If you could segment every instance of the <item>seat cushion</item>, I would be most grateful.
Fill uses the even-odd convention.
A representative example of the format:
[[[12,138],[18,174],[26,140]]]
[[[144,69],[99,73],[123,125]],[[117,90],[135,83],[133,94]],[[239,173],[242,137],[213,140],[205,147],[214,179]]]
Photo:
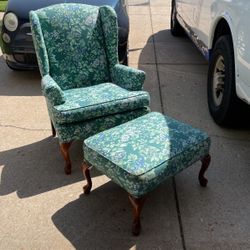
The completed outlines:
[[[60,143],[66,143],[70,142],[74,140],[80,140],[82,141],[91,136],[103,131],[111,128],[139,117],[146,114],[150,112],[149,108],[143,108],[125,112],[109,115],[85,121],[73,123],[65,124],[56,124],[55,128],[57,133],[58,138]]]
[[[86,160],[105,174],[135,197],[139,197],[152,190],[164,180],[168,177],[172,176],[204,157],[209,152],[210,140],[207,134],[188,125],[156,112],[152,112],[139,118],[100,133],[85,140],[84,143],[84,155]]]
[[[105,83],[83,88],[77,88],[64,91],[65,102],[64,104],[53,107],[53,113],[54,119],[56,123],[61,124],[77,122],[95,118],[107,115],[114,114],[137,109],[142,108],[149,105],[149,93],[142,91],[129,91],[122,88],[112,83]]]

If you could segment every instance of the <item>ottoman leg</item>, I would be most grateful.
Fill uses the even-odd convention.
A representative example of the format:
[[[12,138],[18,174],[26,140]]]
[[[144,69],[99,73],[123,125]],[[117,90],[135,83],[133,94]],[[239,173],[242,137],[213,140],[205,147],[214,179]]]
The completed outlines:
[[[145,197],[141,198],[136,198],[132,196],[129,193],[129,199],[132,205],[133,209],[133,216],[132,233],[133,235],[138,236],[140,233],[141,225],[140,220],[140,216],[142,208],[144,204],[146,198]]]
[[[199,180],[200,184],[202,187],[206,187],[207,185],[208,180],[204,177],[204,175],[209,165],[211,160],[211,156],[209,154],[205,156],[201,161],[202,161],[202,165],[199,173]]]
[[[86,195],[90,193],[92,186],[92,182],[90,174],[90,172],[89,168],[90,168],[89,164],[84,161],[83,165],[82,166],[82,171],[84,175],[86,180],[87,180],[87,184],[83,187],[84,194],[86,194]]]
[[[60,149],[62,154],[65,161],[65,164],[64,171],[66,175],[70,175],[71,173],[71,162],[69,154],[69,149],[72,143],[73,142],[68,142],[70,143],[61,143],[60,145]]]

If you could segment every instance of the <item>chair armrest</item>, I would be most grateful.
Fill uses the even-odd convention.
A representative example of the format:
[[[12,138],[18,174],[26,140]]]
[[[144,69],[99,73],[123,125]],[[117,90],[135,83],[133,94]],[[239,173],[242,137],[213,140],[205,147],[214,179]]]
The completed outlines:
[[[138,90],[142,90],[142,87],[145,80],[145,73],[144,71],[133,68],[119,64],[116,64],[113,69],[113,72],[112,77],[113,83],[117,84],[119,86],[128,90],[136,91]]]
[[[64,94],[59,85],[55,82],[51,76],[47,75],[45,75],[42,79],[42,84],[41,82],[42,87],[42,91],[44,96],[48,99],[50,103],[54,106],[62,104],[65,102]]]

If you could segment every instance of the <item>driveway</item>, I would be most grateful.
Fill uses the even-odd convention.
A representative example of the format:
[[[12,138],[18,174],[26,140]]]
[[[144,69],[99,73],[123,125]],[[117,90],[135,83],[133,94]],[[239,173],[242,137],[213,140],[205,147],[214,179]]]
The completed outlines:
[[[89,197],[82,195],[83,178],[80,169],[82,158],[81,142],[74,143],[71,149],[73,165],[73,172],[71,176],[65,176],[63,172],[63,160],[60,154],[57,139],[51,137],[50,124],[44,99],[41,95],[39,72],[13,72],[7,68],[0,53],[0,173],[1,177],[0,188],[0,249],[138,249],[184,249],[250,249],[250,222],[249,218],[250,190],[250,129],[228,129],[217,127],[209,115],[206,98],[207,63],[187,37],[175,38],[171,36],[169,30],[170,0],[128,0],[130,20],[130,48],[129,65],[145,70],[147,75],[145,89],[149,91],[151,96],[151,108],[202,129],[210,135],[212,142],[211,151],[212,161],[207,174],[209,182],[207,188],[200,188],[197,178],[200,165],[198,162],[174,178],[169,179],[156,190],[150,194],[144,208],[142,221],[143,231],[139,237],[131,237],[130,230],[132,216],[130,205],[125,192],[106,177],[93,169],[93,191]]]

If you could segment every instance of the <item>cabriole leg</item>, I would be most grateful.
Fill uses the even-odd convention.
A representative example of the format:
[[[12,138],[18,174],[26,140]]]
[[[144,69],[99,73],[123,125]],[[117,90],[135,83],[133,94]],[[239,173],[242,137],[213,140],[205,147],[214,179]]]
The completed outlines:
[[[65,161],[65,165],[64,170],[65,174],[67,175],[71,174],[71,162],[69,154],[69,149],[72,143],[73,142],[68,142],[70,143],[61,143],[60,145],[60,149]]]
[[[133,235],[138,236],[140,233],[141,227],[140,216],[142,208],[144,204],[146,198],[144,197],[140,198],[136,198],[132,196],[129,193],[129,199],[131,203],[133,210],[133,216],[132,233]]]
[[[202,187],[206,187],[207,185],[208,180],[204,177],[204,175],[206,171],[207,170],[211,160],[211,156],[209,154],[205,156],[201,161],[202,161],[202,165],[199,173],[199,180],[200,184]]]
[[[89,165],[85,160],[82,166],[82,171],[84,175],[87,182],[87,183],[83,188],[84,194],[89,194],[91,190],[92,186],[92,182],[90,174],[90,167]]]

